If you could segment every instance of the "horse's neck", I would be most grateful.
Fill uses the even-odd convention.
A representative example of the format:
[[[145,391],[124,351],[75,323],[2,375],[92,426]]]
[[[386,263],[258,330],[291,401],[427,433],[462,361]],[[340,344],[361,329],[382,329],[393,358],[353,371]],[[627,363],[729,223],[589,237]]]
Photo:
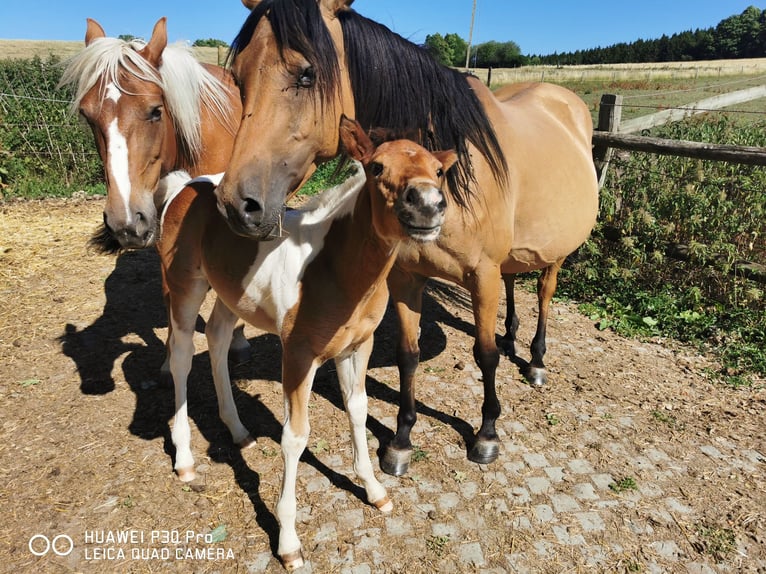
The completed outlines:
[[[359,193],[352,215],[334,222],[329,231],[322,252],[324,263],[332,269],[340,284],[349,295],[357,299],[363,299],[371,296],[373,292],[385,284],[385,280],[396,259],[398,248],[398,242],[390,243],[380,238],[373,229],[371,201],[368,190],[364,189]]]

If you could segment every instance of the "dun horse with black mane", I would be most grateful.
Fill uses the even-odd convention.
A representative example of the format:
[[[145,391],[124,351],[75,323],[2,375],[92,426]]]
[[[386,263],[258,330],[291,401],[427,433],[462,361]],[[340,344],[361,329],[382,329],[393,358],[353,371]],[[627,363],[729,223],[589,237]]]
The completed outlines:
[[[586,105],[572,92],[551,84],[510,85],[493,93],[476,78],[442,66],[425,51],[351,9],[352,0],[242,0],[252,10],[231,47],[231,69],[243,95],[243,116],[227,172],[216,191],[219,207],[235,232],[258,239],[278,234],[285,198],[298,187],[313,163],[333,158],[340,152],[337,126],[342,113],[357,118],[365,128],[382,127],[401,133],[419,132],[421,144],[430,149],[456,149],[459,161],[448,175],[448,191],[457,209],[451,211],[437,240],[431,243],[403,242],[388,280],[402,330],[397,352],[401,383],[397,431],[382,460],[384,471],[395,474],[407,472],[411,450],[410,431],[415,422],[414,376],[419,360],[418,328],[423,291],[428,277],[439,277],[460,284],[470,292],[476,326],[474,356],[482,372],[484,391],[481,427],[469,448],[468,459],[486,464],[496,459],[500,448],[494,425],[501,412],[494,385],[500,355],[494,334],[503,279],[505,283],[508,309],[503,340],[511,354],[518,322],[513,303],[514,274],[542,269],[538,285],[539,317],[525,376],[533,384],[543,384],[547,377],[543,360],[548,307],[556,287],[558,271],[566,258],[586,240],[595,222],[598,208],[598,189],[591,151],[592,121]]]
[[[173,327],[170,342],[170,364],[179,403],[185,404],[186,379],[191,367],[194,348],[192,338],[196,317],[209,286],[218,296],[206,328],[211,365],[223,421],[236,416],[226,356],[231,333],[238,316],[257,327],[279,335],[283,346],[282,379],[285,407],[281,444],[285,467],[277,513],[280,525],[278,555],[290,570],[304,564],[295,527],[296,513],[295,491],[298,460],[306,446],[309,433],[308,402],[315,372],[327,360],[334,359],[351,430],[355,471],[364,484],[369,502],[386,513],[393,508],[383,486],[375,478],[367,447],[366,424],[367,415],[366,374],[375,329],[382,318],[388,301],[387,275],[401,247],[410,241],[427,246],[440,234],[448,204],[442,190],[445,173],[457,158],[453,151],[430,153],[412,141],[400,140],[374,145],[357,123],[343,117],[340,129],[342,140],[350,156],[363,164],[365,172],[322,194],[310,206],[284,215],[282,236],[274,241],[254,242],[233,233],[215,208],[214,178],[192,183],[171,200],[163,215],[159,247],[164,277],[169,290],[170,319]],[[182,479],[194,477],[193,459],[189,446],[189,428],[185,410],[178,411],[171,436],[177,450],[175,468]]]

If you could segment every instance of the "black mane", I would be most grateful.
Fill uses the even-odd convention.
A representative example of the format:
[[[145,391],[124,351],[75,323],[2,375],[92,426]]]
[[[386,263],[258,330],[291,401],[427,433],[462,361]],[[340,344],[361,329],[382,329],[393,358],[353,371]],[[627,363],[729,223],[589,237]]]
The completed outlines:
[[[447,173],[450,192],[459,205],[466,207],[471,184],[475,179],[468,150],[469,142],[486,158],[498,183],[507,179],[507,164],[492,126],[481,104],[467,81],[467,75],[440,64],[424,49],[408,41],[377,22],[368,19],[349,9],[339,12],[338,16],[343,30],[346,58],[356,105],[356,118],[365,129],[381,127],[394,134],[420,134],[419,143],[431,151],[454,149],[459,155],[458,165]],[[337,90],[340,75],[337,52],[322,18],[317,0],[263,0],[253,10],[232,44],[228,62],[232,61],[248,44],[260,19],[265,16],[271,23],[280,51],[287,49],[299,51],[314,68],[323,103],[329,102]]]

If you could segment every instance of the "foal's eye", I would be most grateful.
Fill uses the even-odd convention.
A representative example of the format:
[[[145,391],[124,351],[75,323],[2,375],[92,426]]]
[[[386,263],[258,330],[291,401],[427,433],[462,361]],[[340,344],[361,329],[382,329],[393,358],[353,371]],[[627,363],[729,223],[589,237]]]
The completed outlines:
[[[152,108],[149,114],[149,121],[154,122],[161,120],[162,116],[162,106],[154,106],[156,107]]]
[[[444,171],[442,168],[438,168],[440,169],[437,169],[437,178],[439,178],[443,177],[444,173]]]
[[[370,164],[370,170],[372,174],[374,177],[378,177],[382,174],[383,170],[383,165],[378,162],[374,162]]]
[[[310,66],[302,70],[298,78],[297,86],[300,88],[309,88],[313,87],[316,79],[314,68]]]

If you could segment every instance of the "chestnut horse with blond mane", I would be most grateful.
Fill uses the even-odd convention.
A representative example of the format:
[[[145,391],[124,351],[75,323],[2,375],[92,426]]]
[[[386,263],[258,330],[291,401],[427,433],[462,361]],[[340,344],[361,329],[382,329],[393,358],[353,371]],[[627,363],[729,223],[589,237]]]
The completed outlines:
[[[457,208],[450,211],[440,236],[432,243],[404,242],[388,280],[402,330],[397,352],[401,389],[397,431],[381,462],[385,471],[396,475],[407,471],[411,450],[410,431],[416,419],[413,381],[419,358],[418,329],[424,287],[429,276],[450,280],[470,291],[476,327],[473,353],[483,376],[482,422],[468,453],[468,459],[485,464],[496,460],[500,447],[494,424],[501,413],[494,383],[500,355],[494,334],[502,284],[505,279],[508,310],[504,342],[512,349],[517,322],[513,301],[513,275],[542,269],[538,284],[539,316],[529,364],[523,373],[532,384],[543,384],[547,377],[543,360],[548,309],[564,259],[587,239],[595,223],[598,207],[598,188],[591,150],[592,120],[584,102],[569,90],[545,83],[508,86],[493,93],[476,78],[440,65],[424,50],[350,8],[352,0],[242,0],[252,10],[233,43],[230,54],[231,70],[243,94],[243,116],[228,168],[215,195],[233,231],[256,239],[278,234],[285,198],[296,189],[312,165],[340,154],[337,126],[342,113],[355,118],[366,128],[381,127],[403,134],[419,132],[421,144],[430,149],[456,149],[459,161],[448,175],[449,197]]]
[[[162,216],[161,236],[158,243],[164,278],[169,290],[170,316],[173,326],[170,344],[171,370],[178,394],[184,392],[194,350],[192,338],[197,313],[208,288],[212,286],[218,297],[206,327],[213,378],[219,397],[222,418],[236,414],[225,353],[238,316],[257,327],[279,335],[283,346],[282,381],[285,406],[281,446],[284,462],[282,489],[276,511],[280,526],[278,554],[288,570],[303,565],[301,546],[296,530],[296,480],[299,458],[306,447],[309,434],[309,399],[315,372],[326,360],[334,359],[351,430],[354,470],[364,484],[368,501],[382,512],[390,512],[393,505],[374,473],[368,450],[366,430],[367,406],[365,382],[374,331],[384,314],[389,297],[385,279],[402,245],[411,242],[427,245],[440,234],[448,205],[442,189],[445,173],[457,158],[453,151],[431,153],[412,141],[399,140],[375,146],[357,123],[344,117],[340,125],[341,138],[349,155],[363,165],[364,171],[316,197],[309,206],[285,213],[282,236],[272,241],[254,242],[233,233],[215,207],[215,177],[199,178],[170,200]],[[175,468],[183,481],[194,477],[193,458],[189,446],[189,429],[184,412],[177,414],[171,438],[177,449]]]
[[[92,237],[91,244],[105,254],[154,246],[158,233],[159,213],[169,194],[181,188],[190,177],[223,171],[228,163],[241,113],[239,93],[228,71],[221,67],[200,63],[185,43],[168,44],[166,17],[157,21],[148,42],[107,37],[101,25],[93,19],[87,19],[84,49],[68,60],[60,84],[74,86],[72,109],[90,125],[104,167],[107,195],[102,228]],[[241,361],[249,356],[249,345],[241,328],[236,328],[230,351],[234,360]],[[252,445],[252,439],[243,430],[235,411],[234,417],[226,419],[235,441],[242,446]],[[170,373],[167,357],[161,372]]]

